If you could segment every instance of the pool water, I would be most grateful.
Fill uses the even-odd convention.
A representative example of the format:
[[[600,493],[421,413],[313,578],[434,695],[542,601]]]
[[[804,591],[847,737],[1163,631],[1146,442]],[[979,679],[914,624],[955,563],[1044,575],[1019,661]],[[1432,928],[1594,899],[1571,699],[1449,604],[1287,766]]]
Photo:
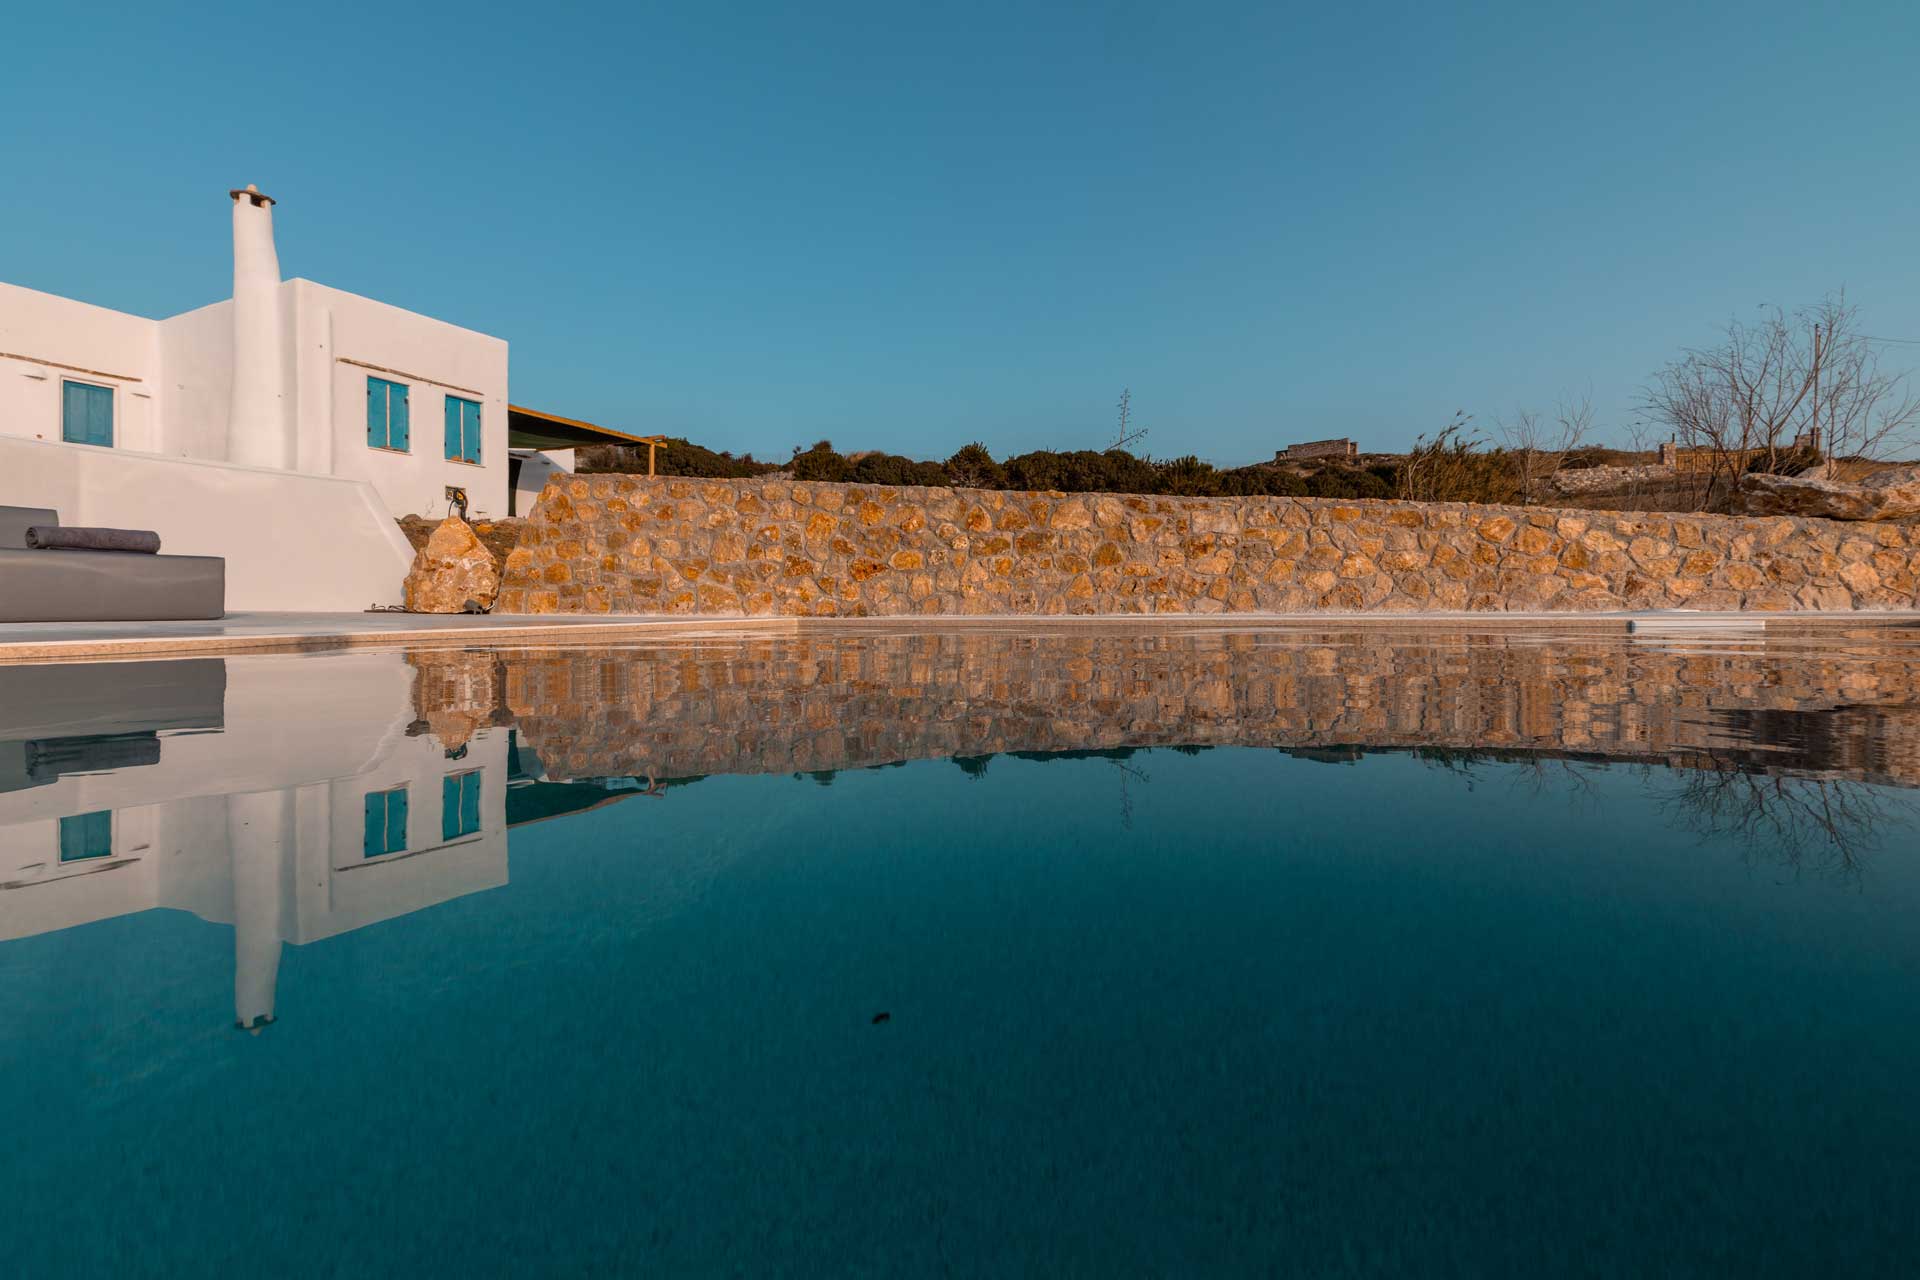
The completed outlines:
[[[0,668],[0,1181],[7,1274],[1316,1275],[1911,1275],[1920,1232],[1920,634],[1900,627],[1647,640],[1594,628],[1566,634],[1252,628],[853,630],[773,637],[714,635],[607,649],[440,650]]]

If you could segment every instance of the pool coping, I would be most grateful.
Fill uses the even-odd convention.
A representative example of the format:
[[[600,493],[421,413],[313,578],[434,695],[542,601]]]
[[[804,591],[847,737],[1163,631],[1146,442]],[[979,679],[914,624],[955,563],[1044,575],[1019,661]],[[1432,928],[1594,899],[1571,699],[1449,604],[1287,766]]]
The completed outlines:
[[[1123,628],[1138,631],[1305,630],[1341,627],[1550,632],[1726,632],[1850,629],[1920,626],[1920,611],[1791,613],[1644,611],[1596,613],[1243,613],[1160,615],[923,615],[856,618],[723,615],[678,616],[640,615],[555,617],[551,615],[245,614],[195,623],[0,624],[0,664],[73,660],[224,654],[310,653],[369,647],[431,648],[695,638],[731,634],[790,635],[820,631],[923,633],[938,631],[1011,629],[1023,632]]]

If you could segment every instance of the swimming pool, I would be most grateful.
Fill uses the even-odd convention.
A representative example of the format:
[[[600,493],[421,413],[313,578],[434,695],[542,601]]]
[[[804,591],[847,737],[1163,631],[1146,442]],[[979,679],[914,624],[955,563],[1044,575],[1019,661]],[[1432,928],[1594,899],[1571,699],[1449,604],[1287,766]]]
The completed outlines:
[[[1920,631],[1787,625],[1733,636],[1345,627],[1026,628],[1011,625],[694,636],[612,648],[448,649],[0,668],[0,1186],[9,1274],[1086,1274],[1907,1274],[1920,1239],[1913,1187],[1920,1172]]]

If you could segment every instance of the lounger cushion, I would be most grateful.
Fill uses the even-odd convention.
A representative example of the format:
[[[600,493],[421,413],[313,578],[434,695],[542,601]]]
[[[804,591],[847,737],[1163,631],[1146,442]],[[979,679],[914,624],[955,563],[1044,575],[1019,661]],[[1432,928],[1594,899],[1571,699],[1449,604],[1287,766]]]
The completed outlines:
[[[17,507],[0,505],[0,549],[25,549],[29,546],[25,538],[27,529],[34,526],[58,526],[57,512],[51,509]]]
[[[140,555],[112,551],[0,549],[0,622],[67,622],[217,619],[225,616],[224,559],[217,557]]]

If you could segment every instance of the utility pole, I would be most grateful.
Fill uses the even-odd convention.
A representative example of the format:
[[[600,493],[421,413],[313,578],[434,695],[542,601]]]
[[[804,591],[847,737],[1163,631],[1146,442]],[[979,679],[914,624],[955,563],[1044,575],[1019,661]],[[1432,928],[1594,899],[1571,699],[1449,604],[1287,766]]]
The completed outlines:
[[[1827,479],[1833,478],[1833,460],[1830,452],[1822,449],[1819,422],[1819,379],[1822,356],[1820,324],[1816,321],[1813,325],[1813,353],[1811,399],[1812,404],[1809,431],[1809,444],[1824,457],[1824,474]]]

